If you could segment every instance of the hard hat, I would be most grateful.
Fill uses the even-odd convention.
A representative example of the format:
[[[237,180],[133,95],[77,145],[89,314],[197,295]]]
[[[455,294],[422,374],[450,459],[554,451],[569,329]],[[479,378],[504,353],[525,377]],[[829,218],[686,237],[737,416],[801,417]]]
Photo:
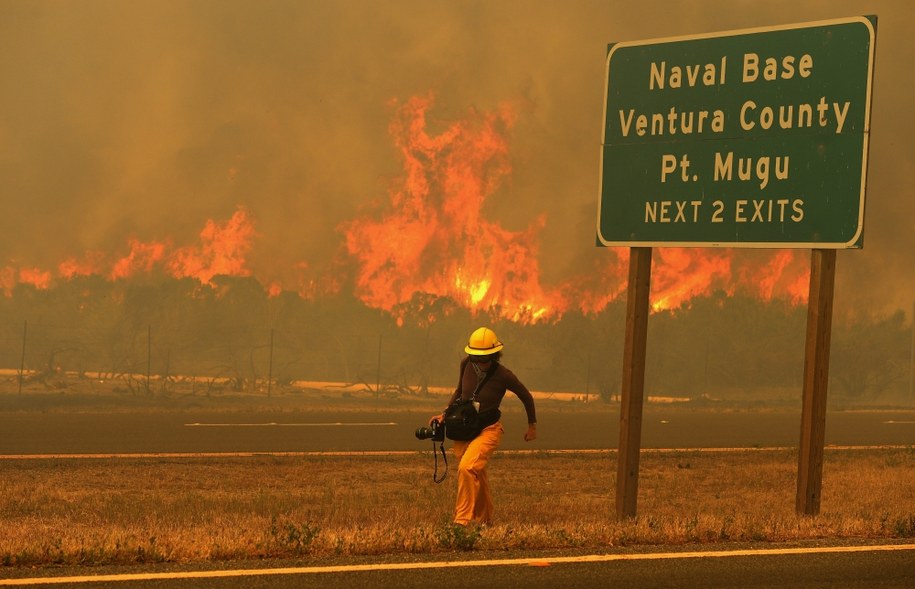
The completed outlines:
[[[482,327],[475,330],[471,335],[465,350],[466,354],[480,356],[493,354],[502,350],[504,346],[498,339],[495,333],[490,328]]]

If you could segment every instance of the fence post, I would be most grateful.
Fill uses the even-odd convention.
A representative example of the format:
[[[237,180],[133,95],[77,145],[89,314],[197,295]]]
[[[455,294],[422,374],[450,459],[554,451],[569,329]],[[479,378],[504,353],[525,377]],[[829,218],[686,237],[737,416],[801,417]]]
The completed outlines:
[[[383,336],[380,332],[379,337],[377,361],[376,384],[376,396],[380,396],[381,392],[380,386],[381,374],[382,343]]]
[[[23,378],[26,349],[27,327],[27,320],[24,320],[23,336],[22,341],[22,349],[20,367],[18,378],[18,394],[22,393]]]
[[[272,327],[270,330],[269,351],[268,372],[267,395],[269,397],[271,396],[272,384],[272,368],[273,364],[274,342],[274,330]]]
[[[147,350],[147,360],[146,383],[146,394],[149,395],[150,393],[150,387],[151,365],[151,325],[148,325]]]

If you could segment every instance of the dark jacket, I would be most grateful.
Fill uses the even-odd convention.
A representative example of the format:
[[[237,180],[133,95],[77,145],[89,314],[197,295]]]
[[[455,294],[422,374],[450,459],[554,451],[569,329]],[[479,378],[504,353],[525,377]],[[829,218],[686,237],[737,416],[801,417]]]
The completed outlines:
[[[524,405],[529,423],[536,423],[536,416],[534,400],[530,392],[520,381],[511,370],[496,362],[494,372],[486,381],[475,397],[480,404],[479,411],[482,414],[488,411],[498,410],[502,400],[507,390],[513,392],[521,401]],[[460,364],[460,379],[457,387],[449,400],[449,405],[459,399],[470,400],[479,381],[476,372],[467,357]]]

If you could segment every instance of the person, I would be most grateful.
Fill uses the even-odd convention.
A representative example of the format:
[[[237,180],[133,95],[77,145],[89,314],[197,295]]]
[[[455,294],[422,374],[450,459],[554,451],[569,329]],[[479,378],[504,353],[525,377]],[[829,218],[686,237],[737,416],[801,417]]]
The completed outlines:
[[[493,502],[487,474],[487,465],[501,442],[504,432],[501,420],[500,404],[507,390],[513,392],[523,403],[527,415],[528,427],[523,439],[529,443],[537,438],[535,403],[532,394],[511,371],[500,363],[504,346],[490,328],[480,327],[472,333],[464,350],[467,355],[460,363],[460,376],[457,387],[449,400],[449,405],[460,399],[469,400],[475,397],[479,404],[478,411],[484,422],[492,420],[492,424],[485,427],[477,437],[468,441],[454,441],[453,450],[455,458],[459,462],[457,495],[455,507],[454,524],[467,526],[472,523],[483,526],[492,524]],[[429,419],[444,421],[444,412]]]

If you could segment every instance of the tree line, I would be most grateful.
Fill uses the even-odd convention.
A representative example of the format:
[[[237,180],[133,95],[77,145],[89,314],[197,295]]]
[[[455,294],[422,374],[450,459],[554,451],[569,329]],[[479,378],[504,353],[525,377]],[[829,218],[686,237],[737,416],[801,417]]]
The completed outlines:
[[[96,276],[78,277],[46,290],[20,284],[0,301],[0,368],[26,370],[32,379],[49,379],[62,372],[119,376],[153,374],[160,380],[180,376],[224,377],[238,391],[261,389],[268,380],[278,386],[302,380],[362,383],[370,390],[394,387],[422,392],[426,387],[454,387],[462,349],[471,330],[481,325],[491,325],[506,345],[503,361],[533,390],[577,393],[608,400],[618,393],[622,365],[625,300],[617,300],[595,315],[569,311],[557,321],[526,324],[496,319],[497,315],[473,314],[448,299],[419,294],[393,314],[364,306],[359,300],[344,295],[309,300],[289,291],[272,297],[256,279],[221,276],[204,285],[193,279],[112,282]],[[780,397],[799,403],[803,366],[806,307],[778,299],[768,301],[719,293],[696,298],[682,308],[653,314],[649,320],[646,378],[647,395],[713,399],[726,394],[749,402]],[[912,365],[912,327],[901,310],[881,315],[835,316],[833,323],[830,395],[839,401],[876,403],[908,400]]]

